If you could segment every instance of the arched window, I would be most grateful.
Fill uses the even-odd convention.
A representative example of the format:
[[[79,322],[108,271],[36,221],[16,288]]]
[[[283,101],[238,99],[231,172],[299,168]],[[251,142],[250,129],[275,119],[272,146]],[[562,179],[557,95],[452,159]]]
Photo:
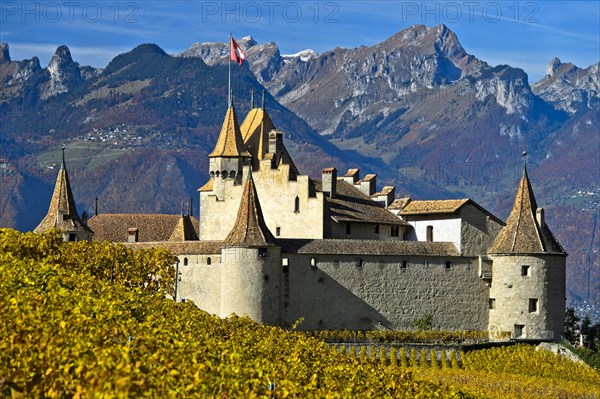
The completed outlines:
[[[206,261],[207,266],[208,265],[211,265],[212,262],[210,257],[208,257]]]
[[[294,212],[296,213],[300,212],[300,200],[298,196],[295,197],[294,208]]]
[[[426,228],[426,241],[431,242],[433,241],[433,226],[429,225]]]
[[[183,265],[186,266],[188,265],[188,258],[186,258],[188,257],[184,258]]]

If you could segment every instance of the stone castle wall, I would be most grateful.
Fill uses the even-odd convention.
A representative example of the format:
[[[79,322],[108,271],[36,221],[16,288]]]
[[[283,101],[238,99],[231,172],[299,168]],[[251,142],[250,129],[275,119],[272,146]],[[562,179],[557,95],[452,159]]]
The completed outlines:
[[[282,254],[288,261],[289,273],[283,275],[281,282],[282,295],[281,320],[283,326],[290,325],[303,316],[302,329],[372,329],[381,326],[394,329],[412,328],[415,321],[431,315],[433,327],[448,330],[487,329],[488,319],[488,287],[479,279],[476,265],[463,258],[431,258],[404,256],[357,256],[339,255],[315,256],[317,267],[311,267],[311,256],[292,254]],[[446,261],[451,261],[450,268],[446,269]],[[403,261],[407,262],[403,269]]]

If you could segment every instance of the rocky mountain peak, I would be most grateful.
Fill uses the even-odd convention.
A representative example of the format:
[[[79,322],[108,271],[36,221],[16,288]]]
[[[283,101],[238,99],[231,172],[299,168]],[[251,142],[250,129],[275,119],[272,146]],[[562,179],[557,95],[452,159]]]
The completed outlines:
[[[2,42],[0,42],[0,63],[11,61],[9,51],[9,47],[8,43]]]
[[[63,93],[68,92],[73,86],[78,84],[83,81],[79,68],[79,64],[73,61],[69,48],[65,45],[60,45],[49,63],[47,69],[50,75],[50,79],[47,86],[42,93],[41,98],[44,99]]]
[[[562,65],[561,60],[557,57],[555,57],[551,59],[549,63],[546,71],[546,75],[553,76],[560,67]]]

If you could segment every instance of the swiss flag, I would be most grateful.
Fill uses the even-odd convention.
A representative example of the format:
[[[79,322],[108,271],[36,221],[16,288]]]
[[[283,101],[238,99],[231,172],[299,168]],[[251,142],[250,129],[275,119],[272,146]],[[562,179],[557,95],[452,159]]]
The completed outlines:
[[[234,39],[235,38],[231,37],[231,60],[235,61],[241,66],[243,62],[243,61],[246,57],[244,53],[237,43]]]

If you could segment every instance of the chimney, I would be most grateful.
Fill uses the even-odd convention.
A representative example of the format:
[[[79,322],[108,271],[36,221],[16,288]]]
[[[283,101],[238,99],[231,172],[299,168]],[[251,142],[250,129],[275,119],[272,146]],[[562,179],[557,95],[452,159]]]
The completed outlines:
[[[271,130],[268,135],[269,142],[268,149],[268,153],[275,154],[275,156],[278,156],[282,148],[282,141],[283,133],[280,131],[275,130]]]
[[[336,193],[337,173],[337,169],[333,167],[331,168],[324,168],[322,171],[322,192],[327,193],[330,198],[334,198]]]
[[[360,189],[365,195],[370,196],[376,192],[376,174],[367,174],[360,182]]]
[[[137,228],[129,228],[128,231],[128,241],[129,243],[138,242],[139,236],[138,237],[139,229]]]
[[[540,228],[543,228],[545,225],[545,212],[543,208],[537,208],[536,213],[536,217],[537,223]]]
[[[343,180],[348,183],[352,185],[354,185],[359,181],[360,177],[360,170],[357,168],[353,169],[348,169],[347,173],[343,176]]]
[[[395,186],[384,186],[382,190],[377,194],[376,198],[373,198],[378,202],[382,202],[386,208],[394,201],[395,197]]]

